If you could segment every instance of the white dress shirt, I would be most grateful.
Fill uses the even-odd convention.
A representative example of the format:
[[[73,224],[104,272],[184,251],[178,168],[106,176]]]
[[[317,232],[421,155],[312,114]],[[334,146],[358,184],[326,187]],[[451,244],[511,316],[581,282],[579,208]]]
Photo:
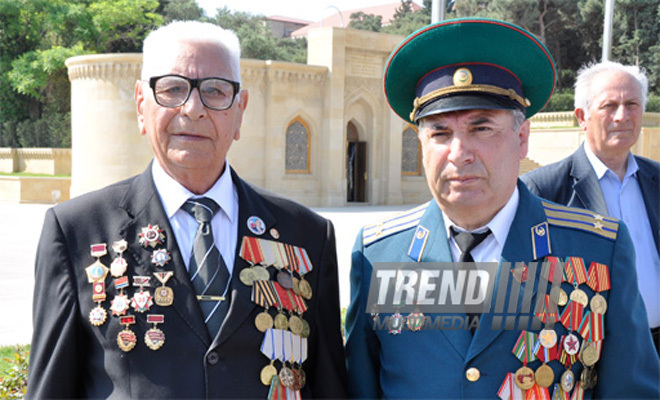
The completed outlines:
[[[480,233],[490,229],[492,233],[482,242],[478,245],[470,252],[475,262],[500,262],[502,253],[509,231],[517,210],[519,201],[519,192],[517,186],[510,198],[502,209],[484,226],[469,232],[476,233]],[[448,238],[453,260],[456,262],[460,259],[461,252],[454,238],[451,234],[449,229],[452,225],[458,231],[466,231],[465,229],[457,225],[443,212],[443,216],[447,238]]]
[[[658,292],[660,288],[660,257],[654,241],[651,227],[638,179],[636,174],[639,168],[634,157],[629,153],[626,172],[622,182],[616,173],[611,170],[596,156],[585,141],[585,152],[597,176],[607,207],[609,216],[617,218],[624,221],[630,232],[635,249],[638,286],[646,307],[650,327],[660,327],[660,296]]]
[[[165,172],[156,159],[152,164],[152,172],[156,188],[173,231],[186,268],[189,268],[193,242],[198,226],[197,221],[187,212],[180,208],[190,198],[208,197],[212,199],[220,206],[220,210],[215,214],[211,222],[215,244],[223,258],[231,276],[235,258],[238,230],[238,194],[232,180],[228,161],[226,159],[224,172],[212,187],[202,195],[196,195],[184,187]]]

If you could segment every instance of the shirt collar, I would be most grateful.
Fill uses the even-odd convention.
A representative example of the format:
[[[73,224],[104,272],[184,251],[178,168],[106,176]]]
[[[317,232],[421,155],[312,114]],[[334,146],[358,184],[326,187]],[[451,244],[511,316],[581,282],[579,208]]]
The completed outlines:
[[[229,220],[233,223],[234,210],[237,205],[235,191],[232,180],[228,161],[226,160],[223,174],[218,179],[212,187],[207,192],[200,196],[191,192],[169,175],[164,170],[156,159],[152,164],[152,173],[156,189],[159,194],[167,216],[171,219],[174,215],[188,199],[198,197],[207,197],[213,199],[220,207]]]
[[[584,149],[585,153],[597,177],[600,181],[608,171],[609,171],[616,176],[616,174],[607,167],[595,154],[590,148],[589,144],[585,141],[584,145]],[[628,157],[626,173],[624,179],[629,177],[633,175],[637,172],[639,168],[637,163],[635,159],[629,151]]]
[[[472,231],[474,233],[479,233],[484,231],[488,228],[492,233],[499,246],[503,247],[507,237],[518,207],[519,201],[519,190],[516,186],[510,198],[502,209],[484,226]],[[466,230],[457,225],[449,219],[449,218],[443,211],[442,215],[444,220],[447,237],[450,238],[451,234],[449,230],[450,226],[454,226],[457,230],[466,231]]]

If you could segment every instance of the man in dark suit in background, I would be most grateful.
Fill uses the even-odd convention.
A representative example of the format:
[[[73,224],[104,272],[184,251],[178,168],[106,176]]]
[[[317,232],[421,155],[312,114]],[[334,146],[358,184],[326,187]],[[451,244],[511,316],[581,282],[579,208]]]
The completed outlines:
[[[37,254],[33,330],[27,398],[266,398],[269,394],[284,398],[311,397],[345,397],[346,376],[340,327],[338,283],[333,225],[304,207],[246,184],[230,167],[225,157],[234,139],[238,141],[242,118],[248,101],[248,92],[240,89],[240,46],[234,33],[214,25],[197,22],[174,22],[151,33],[145,40],[142,78],[136,83],[135,94],[140,132],[148,137],[156,158],[143,174],[58,205],[47,212]]]
[[[533,193],[557,203],[591,210],[599,214],[622,219],[628,227],[635,247],[638,284],[646,309],[657,352],[660,356],[660,268],[660,163],[632,154],[630,150],[640,135],[648,88],[648,81],[643,71],[635,66],[626,66],[613,62],[605,62],[586,66],[579,71],[575,86],[575,115],[586,138],[585,142],[575,153],[561,161],[532,171],[521,178]]]

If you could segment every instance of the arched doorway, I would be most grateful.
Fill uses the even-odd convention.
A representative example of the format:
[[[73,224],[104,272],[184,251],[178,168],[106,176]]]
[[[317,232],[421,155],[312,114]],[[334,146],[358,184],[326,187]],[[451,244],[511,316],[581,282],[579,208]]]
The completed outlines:
[[[367,166],[367,142],[359,140],[359,134],[358,129],[353,122],[348,122],[347,127],[347,183],[347,202],[367,202],[366,196]]]

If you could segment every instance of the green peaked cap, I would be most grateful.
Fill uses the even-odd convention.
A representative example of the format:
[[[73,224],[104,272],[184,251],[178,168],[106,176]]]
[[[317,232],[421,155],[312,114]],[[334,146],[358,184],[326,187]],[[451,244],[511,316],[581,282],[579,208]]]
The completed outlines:
[[[384,90],[389,105],[398,116],[409,122],[415,119],[410,113],[419,109],[413,105],[423,89],[418,88],[420,81],[434,80],[433,74],[445,67],[456,65],[470,69],[471,63],[478,69],[489,65],[493,71],[506,71],[509,79],[517,82],[518,90],[524,99],[525,106],[519,105],[525,112],[528,119],[546,105],[552,94],[555,86],[556,72],[552,57],[546,47],[532,34],[520,27],[500,20],[480,18],[460,18],[445,21],[427,26],[413,33],[401,42],[393,51],[387,61],[384,72]],[[467,101],[474,99],[474,107],[464,107],[459,109],[481,108],[479,97],[496,98],[494,102],[499,103],[504,96],[478,91],[482,87],[499,89],[498,84],[504,81],[499,72],[484,78],[487,85],[472,85]],[[441,97],[449,98],[463,94],[464,86],[454,87],[452,83],[447,83],[446,75],[441,82],[431,82],[445,90]],[[508,86],[501,89],[512,91]],[[467,100],[463,95],[462,104]],[[427,103],[439,100],[434,98]]]

